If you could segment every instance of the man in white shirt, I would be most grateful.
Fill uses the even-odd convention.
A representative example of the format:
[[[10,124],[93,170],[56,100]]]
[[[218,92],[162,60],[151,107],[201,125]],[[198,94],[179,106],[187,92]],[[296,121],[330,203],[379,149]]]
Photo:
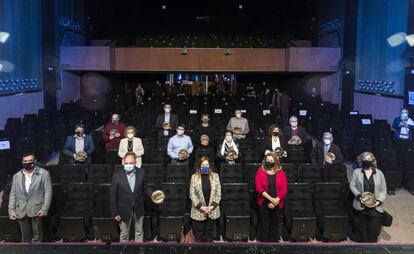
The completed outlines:
[[[50,175],[48,171],[35,165],[36,161],[34,153],[28,153],[23,155],[22,164],[23,169],[17,172],[13,177],[13,181],[9,199],[8,210],[10,220],[17,220],[21,232],[22,242],[43,242],[43,219],[48,213],[52,198],[52,187]]]

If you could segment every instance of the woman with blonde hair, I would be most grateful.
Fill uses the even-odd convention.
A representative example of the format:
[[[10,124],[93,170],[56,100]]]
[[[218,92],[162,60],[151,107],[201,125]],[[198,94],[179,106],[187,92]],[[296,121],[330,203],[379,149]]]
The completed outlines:
[[[214,235],[213,236],[216,221],[220,216],[220,209],[219,204],[221,200],[221,186],[218,174],[212,171],[212,166],[208,157],[201,157],[198,162],[194,173],[191,178],[189,195],[192,202],[191,210],[192,226],[193,232],[197,241],[200,242],[212,242]]]
[[[284,206],[284,198],[287,193],[288,182],[285,173],[282,168],[279,160],[277,156],[274,152],[271,152],[266,154],[262,162],[262,165],[257,171],[255,179],[257,198],[257,202],[259,209],[259,217],[260,219],[258,240],[262,242],[276,242],[280,240],[280,232],[282,209]]]
[[[142,162],[142,156],[144,153],[144,148],[142,142],[140,138],[135,137],[136,133],[136,129],[132,126],[129,126],[125,128],[124,134],[125,138],[121,139],[119,146],[118,152],[118,156],[123,159],[122,160],[122,164],[124,164],[124,159],[125,155],[129,152],[131,152],[135,153],[136,157],[136,166],[137,168],[141,168]]]

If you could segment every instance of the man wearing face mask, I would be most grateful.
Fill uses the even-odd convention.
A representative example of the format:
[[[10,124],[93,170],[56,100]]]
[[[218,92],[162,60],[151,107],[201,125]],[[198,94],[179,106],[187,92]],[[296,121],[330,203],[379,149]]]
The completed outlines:
[[[178,124],[177,127],[176,131],[176,135],[175,135],[169,139],[167,147],[167,153],[168,155],[171,159],[171,164],[188,164],[188,158],[192,152],[194,147],[193,146],[191,139],[189,136],[184,134],[185,130],[185,125],[183,124]],[[179,152],[184,149],[188,153],[188,157],[184,159],[179,157]]]
[[[176,114],[172,113],[171,112],[171,108],[172,110],[171,104],[167,103],[165,104],[164,105],[164,113],[158,115],[155,124],[155,129],[159,131],[158,138],[168,138],[172,136],[175,129],[178,123],[178,118]]]
[[[409,113],[407,109],[402,109],[400,116],[395,118],[393,122],[392,128],[394,129],[394,138],[396,147],[396,151],[400,168],[402,169],[405,167],[404,163],[407,149],[409,148],[410,142],[412,142],[413,138],[414,121],[409,117]]]
[[[105,146],[106,150],[105,157],[105,163],[108,164],[120,164],[120,160],[118,157],[118,152],[119,144],[122,138],[122,134],[126,131],[125,130],[126,127],[124,123],[120,122],[120,115],[115,113],[111,116],[111,121],[106,124],[102,136],[106,144]]]
[[[228,131],[232,131],[233,133],[234,138],[238,139],[242,139],[246,137],[250,130],[249,129],[249,124],[247,119],[243,117],[242,118],[242,113],[240,109],[236,109],[234,112],[235,116],[230,119],[228,123],[226,128]]]
[[[196,127],[194,131],[194,135],[193,137],[196,142],[197,140],[197,145],[201,145],[199,141],[202,135],[207,135],[209,138],[209,143],[210,145],[215,146],[215,145],[217,134],[214,126],[213,126],[209,123],[210,119],[208,113],[203,113],[201,119],[201,124]]]
[[[326,165],[338,165],[343,164],[344,160],[343,156],[340,149],[337,145],[333,143],[333,137],[332,133],[328,132],[324,132],[326,133],[323,133],[322,141],[319,141],[315,146],[313,150],[311,156],[313,164],[314,163],[318,163],[322,168]],[[326,157],[327,153],[331,153],[335,155],[335,160],[330,160],[328,155]]]
[[[64,145],[63,152],[67,157],[69,164],[83,163],[86,165],[90,165],[91,161],[91,155],[94,150],[94,146],[92,138],[90,135],[85,135],[84,130],[84,126],[81,124],[77,124],[75,127],[75,135],[68,136]],[[84,161],[76,155],[83,150],[87,155],[87,159]]]
[[[43,218],[48,215],[48,210],[49,210],[52,198],[52,187],[50,175],[48,171],[36,165],[36,159],[34,153],[28,153],[23,155],[22,162],[22,169],[13,176],[13,182],[9,198],[8,211],[10,220],[17,220],[20,228],[22,242],[43,242]]]
[[[153,192],[154,191],[145,183],[145,174],[144,170],[135,167],[136,161],[136,155],[132,152],[127,152],[124,158],[124,169],[118,171],[113,175],[111,184],[109,202],[110,200],[111,213],[115,221],[119,224],[120,230],[120,242],[126,242],[130,241],[129,234],[132,225],[135,233],[134,238],[134,242],[143,242],[144,238],[143,232],[144,204],[144,199],[146,194],[150,198]]]

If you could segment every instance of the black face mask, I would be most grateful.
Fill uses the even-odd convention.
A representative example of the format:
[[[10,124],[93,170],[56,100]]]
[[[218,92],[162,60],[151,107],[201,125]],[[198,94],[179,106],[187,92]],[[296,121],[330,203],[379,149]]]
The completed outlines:
[[[362,168],[366,169],[371,167],[373,166],[373,162],[368,160],[363,160],[362,163]]]
[[[83,133],[79,131],[76,131],[75,134],[79,137],[81,137]]]
[[[272,136],[279,136],[280,133],[276,131],[274,131],[273,133],[272,131]]]
[[[22,163],[23,168],[27,171],[31,171],[33,170],[35,166],[35,162],[31,162],[27,163]]]
[[[265,162],[265,165],[267,169],[272,169],[275,165],[275,163],[273,162]]]

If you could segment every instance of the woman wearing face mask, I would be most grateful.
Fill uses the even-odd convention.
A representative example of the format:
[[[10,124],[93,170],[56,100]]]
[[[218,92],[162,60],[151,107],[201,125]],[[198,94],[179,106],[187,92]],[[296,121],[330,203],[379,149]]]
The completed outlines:
[[[212,242],[214,235],[213,236],[216,221],[220,216],[220,209],[219,205],[221,200],[221,186],[218,174],[212,171],[211,164],[208,157],[201,157],[198,162],[194,173],[191,178],[189,195],[192,203],[191,208],[192,229],[196,239],[199,242]]]
[[[412,167],[411,163],[406,163],[407,159],[407,151],[412,143],[413,137],[414,121],[409,117],[409,113],[407,109],[402,109],[400,115],[401,116],[396,117],[393,122],[392,127],[395,131],[394,132],[394,136],[396,152],[400,169],[404,170],[408,170],[408,167]],[[410,189],[414,187],[406,186]]]
[[[332,133],[326,131],[323,135],[322,140],[317,143],[312,151],[311,157],[312,159],[312,163],[318,163],[322,168],[326,165],[339,165],[343,164],[344,161],[343,156],[340,149],[337,145],[333,143],[333,137]],[[329,156],[324,156],[328,153],[331,153],[335,155],[335,159],[330,161]]]
[[[225,135],[225,138],[222,143],[218,145],[217,152],[217,156],[221,161],[225,161],[230,164],[235,164],[239,159],[241,154],[240,153],[238,144],[233,138],[233,134],[231,131],[227,131]]]
[[[118,151],[118,155],[122,160],[122,164],[124,164],[124,160],[123,159],[127,153],[129,152],[133,152],[136,156],[136,168],[140,168],[142,164],[142,155],[144,154],[144,150],[142,142],[140,138],[135,137],[136,133],[136,129],[132,126],[128,126],[125,130],[124,134],[125,138],[123,138],[120,142],[119,148]]]
[[[359,223],[358,222],[359,230],[360,242],[378,242],[378,237],[381,231],[382,223],[381,224],[383,209],[383,203],[386,198],[387,192],[386,182],[382,171],[377,168],[377,162],[373,154],[369,152],[365,152],[357,157],[358,168],[354,170],[351,182],[350,183],[350,189],[355,197],[353,201],[353,207],[358,215]],[[365,206],[361,201],[361,196],[363,192],[370,192],[374,194],[377,201],[373,206]]]
[[[263,160],[262,165],[257,171],[255,179],[255,183],[257,196],[257,202],[259,209],[259,221],[260,219],[258,240],[262,242],[276,242],[280,240],[280,230],[282,211],[284,204],[284,198],[287,193],[287,186],[288,184],[286,176],[282,168],[276,153],[269,152]]]
[[[276,148],[280,147],[286,150],[287,146],[287,142],[283,134],[282,130],[280,126],[276,124],[274,124],[270,126],[269,131],[269,136],[265,138],[264,145],[265,151],[269,151],[273,152]]]

